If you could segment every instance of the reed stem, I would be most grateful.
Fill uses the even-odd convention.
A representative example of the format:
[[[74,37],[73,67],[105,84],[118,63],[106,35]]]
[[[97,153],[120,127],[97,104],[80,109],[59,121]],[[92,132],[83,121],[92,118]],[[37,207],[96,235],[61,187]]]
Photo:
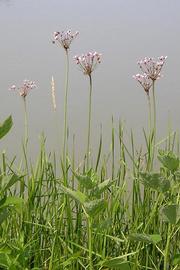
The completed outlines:
[[[153,100],[153,132],[152,130],[153,134],[153,147],[152,145],[153,149],[152,156],[151,169],[153,169],[153,164],[155,153],[156,137],[156,105],[155,90],[155,81],[153,80],[152,90]]]
[[[89,104],[88,119],[88,131],[87,146],[87,171],[89,168],[89,164],[90,148],[90,144],[91,128],[91,111],[92,107],[91,109],[92,105],[92,78],[90,74],[89,76],[89,84],[90,82],[89,91]]]
[[[65,88],[64,105],[64,130],[63,147],[63,163],[66,165],[67,146],[66,143],[67,145],[67,113],[68,97],[68,93],[69,77],[69,54],[67,49],[65,50],[66,54],[66,64],[65,71],[66,69],[65,78]]]

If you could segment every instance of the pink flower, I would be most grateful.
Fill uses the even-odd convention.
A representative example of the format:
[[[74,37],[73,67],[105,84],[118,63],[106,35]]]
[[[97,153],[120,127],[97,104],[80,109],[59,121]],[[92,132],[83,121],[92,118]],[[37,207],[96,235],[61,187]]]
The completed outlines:
[[[101,63],[101,54],[100,54],[96,52],[88,52],[87,54],[83,54],[80,56],[75,56],[74,59],[75,60],[77,65],[79,65],[84,74],[90,76],[92,72],[93,72],[97,65],[97,64]]]
[[[58,32],[54,32],[53,38],[54,37],[53,43],[57,43],[56,42],[62,46],[65,50],[68,50],[70,47],[71,43],[76,37],[79,33],[77,30],[73,35],[71,31],[72,30],[69,30],[65,32],[64,31]]]
[[[13,84],[10,88],[10,90],[16,90],[16,86],[14,85]]]
[[[24,80],[22,86],[18,87],[18,88],[14,85],[13,84],[10,88],[10,90],[18,90],[20,95],[20,97],[21,95],[24,99],[30,91],[34,88],[38,88],[37,87],[34,81]]]
[[[157,79],[159,79],[161,76],[161,71],[166,59],[167,59],[167,56],[160,56],[162,57],[158,57],[158,61],[155,61],[154,58],[146,57],[142,60],[138,61],[138,66],[139,64],[140,68],[143,72],[144,73],[146,73],[149,78],[154,81]]]
[[[145,73],[143,75],[141,74],[137,74],[132,77],[139,82],[144,89],[147,94],[149,95],[149,91],[152,85],[152,81],[150,77]]]

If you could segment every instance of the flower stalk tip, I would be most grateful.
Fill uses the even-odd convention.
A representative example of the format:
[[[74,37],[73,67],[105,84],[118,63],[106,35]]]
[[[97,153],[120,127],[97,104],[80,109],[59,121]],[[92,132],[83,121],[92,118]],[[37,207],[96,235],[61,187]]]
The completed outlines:
[[[83,54],[79,56],[78,55],[74,56],[74,61],[75,59],[77,66],[78,64],[84,74],[90,76],[92,72],[93,72],[97,65],[97,64],[101,63],[101,54],[100,54],[96,52],[89,52],[85,54]]]
[[[138,64],[143,73],[146,73],[153,82],[163,76],[161,76],[161,72],[162,68],[165,63],[165,61],[167,58],[167,56],[160,56],[157,61],[152,57],[146,57],[138,62]]]
[[[133,78],[139,82],[147,94],[149,95],[149,92],[152,85],[152,81],[146,73],[142,74],[144,75],[140,74],[133,75]]]
[[[67,32],[63,31],[59,32],[59,31],[54,32],[53,37],[53,41],[51,42],[56,43],[57,43],[61,46],[66,50],[68,50],[69,49],[72,42],[77,36],[79,33],[77,30],[74,34],[70,31],[72,30],[68,30]]]
[[[14,90],[12,91],[18,90],[20,97],[21,95],[24,99],[32,89],[37,88],[37,87],[34,81],[26,80],[25,79],[20,87],[16,87],[16,85],[12,85],[10,88],[10,90]]]

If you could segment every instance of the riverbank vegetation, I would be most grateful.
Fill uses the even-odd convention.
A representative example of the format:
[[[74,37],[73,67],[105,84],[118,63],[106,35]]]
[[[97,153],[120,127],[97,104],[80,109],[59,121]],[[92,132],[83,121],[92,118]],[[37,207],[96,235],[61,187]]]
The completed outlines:
[[[127,145],[124,133],[124,124],[120,121],[118,128],[114,127],[112,119],[110,151],[105,157],[102,153],[102,133],[96,137],[100,144],[96,150],[96,156],[92,156],[91,149],[91,126],[92,96],[95,92],[95,83],[92,75],[101,63],[102,55],[96,52],[89,52],[82,55],[76,55],[74,59],[84,76],[88,77],[87,93],[89,97],[87,120],[87,141],[81,162],[76,166],[75,154],[76,150],[74,146],[71,154],[68,145],[68,110],[69,76],[69,52],[72,41],[78,36],[79,32],[55,32],[53,42],[64,49],[66,60],[66,71],[64,101],[64,107],[63,140],[56,152],[47,153],[44,135],[41,139],[40,151],[34,166],[31,162],[28,151],[28,117],[26,100],[30,91],[37,87],[35,82],[26,80],[18,87],[12,84],[11,91],[18,91],[24,103],[25,129],[24,139],[22,145],[22,160],[18,163],[15,157],[10,161],[5,152],[1,152],[0,177],[0,269],[31,269],[38,270],[42,269],[55,270],[63,269],[76,270],[87,269],[91,270],[106,269],[134,270],[138,269],[175,270],[180,269],[180,178],[179,155],[179,137],[177,132],[171,132],[159,140],[157,134],[156,116],[158,112],[156,105],[156,83],[160,76],[167,57],[162,56],[157,59],[146,57],[137,63],[143,73],[133,76],[140,84],[145,94],[145,100],[149,111],[148,126],[142,130],[144,138],[143,147],[135,145],[133,131],[130,136],[130,143]],[[12,117],[8,117],[0,126],[0,138],[3,145],[3,137],[10,132],[13,124]],[[56,114],[56,92],[54,80],[52,77],[52,92],[53,106]]]

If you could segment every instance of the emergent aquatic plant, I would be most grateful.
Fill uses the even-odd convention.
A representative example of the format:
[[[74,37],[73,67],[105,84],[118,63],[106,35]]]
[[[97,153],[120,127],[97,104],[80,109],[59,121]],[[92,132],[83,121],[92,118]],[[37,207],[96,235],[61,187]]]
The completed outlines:
[[[90,144],[91,126],[91,115],[92,97],[92,73],[98,64],[101,63],[101,54],[100,54],[96,52],[88,52],[87,54],[83,54],[80,56],[75,56],[74,58],[77,64],[83,72],[83,74],[88,76],[89,78],[89,86],[90,84],[89,91],[89,103],[88,122],[88,130],[87,147],[87,152],[86,156],[87,160],[87,171],[89,168],[89,164],[90,148]]]

